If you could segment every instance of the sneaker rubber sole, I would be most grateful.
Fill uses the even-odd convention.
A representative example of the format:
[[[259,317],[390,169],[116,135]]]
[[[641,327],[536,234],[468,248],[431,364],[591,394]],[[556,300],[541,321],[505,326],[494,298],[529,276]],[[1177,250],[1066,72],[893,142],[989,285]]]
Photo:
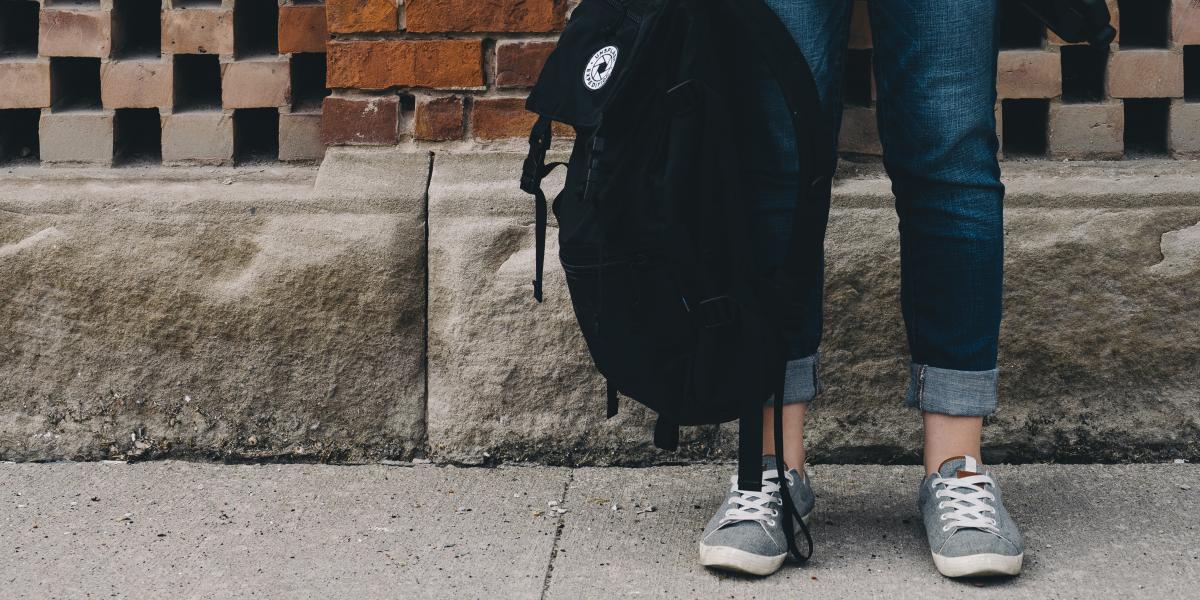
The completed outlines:
[[[953,578],[964,577],[1011,576],[1017,575],[1021,572],[1023,560],[1023,554],[1013,556],[997,554],[980,554],[957,557],[950,557],[932,553],[933,560],[938,571],[944,576]]]
[[[703,566],[714,569],[759,576],[764,576],[772,574],[780,569],[787,557],[787,552],[778,555],[768,556],[755,554],[729,546],[710,546],[700,542],[700,561]],[[806,526],[810,520],[811,513],[801,518]],[[803,535],[797,526],[796,531],[797,536]]]

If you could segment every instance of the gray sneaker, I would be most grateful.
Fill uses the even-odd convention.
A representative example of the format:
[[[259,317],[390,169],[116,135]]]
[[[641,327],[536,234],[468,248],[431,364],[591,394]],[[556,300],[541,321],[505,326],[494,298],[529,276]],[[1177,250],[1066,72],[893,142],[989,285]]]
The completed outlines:
[[[934,563],[941,574],[948,577],[1016,575],[1021,571],[1023,559],[1023,541],[1017,526],[1004,508],[1000,490],[990,472],[980,472],[976,458],[967,456],[949,459],[941,465],[938,472],[925,478],[920,489],[919,504]]]
[[[700,562],[707,567],[756,575],[768,575],[778,570],[784,562],[788,553],[785,534],[782,527],[782,502],[778,475],[774,456],[763,457],[763,487],[761,492],[737,490],[737,475],[731,477],[731,488],[725,501],[719,508],[706,527],[700,543]],[[815,500],[807,475],[792,469],[786,474],[796,509],[807,525]],[[794,523],[797,536],[802,536],[799,523]]]

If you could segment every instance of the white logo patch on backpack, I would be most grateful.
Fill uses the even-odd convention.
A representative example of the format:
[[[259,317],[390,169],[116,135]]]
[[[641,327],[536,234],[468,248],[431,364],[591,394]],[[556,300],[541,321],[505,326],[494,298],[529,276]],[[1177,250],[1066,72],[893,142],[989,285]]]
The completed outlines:
[[[593,91],[598,90],[606,84],[613,73],[619,51],[616,46],[607,46],[596,52],[589,61],[584,72],[583,79],[586,87]]]

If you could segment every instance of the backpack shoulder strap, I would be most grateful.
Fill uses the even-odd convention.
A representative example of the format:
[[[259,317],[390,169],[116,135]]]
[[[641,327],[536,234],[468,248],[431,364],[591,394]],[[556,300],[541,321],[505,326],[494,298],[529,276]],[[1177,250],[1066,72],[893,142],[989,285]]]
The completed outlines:
[[[535,301],[541,302],[543,298],[543,281],[546,233],[548,217],[548,205],[546,196],[541,186],[542,180],[556,168],[566,164],[561,162],[546,164],[545,160],[552,141],[552,120],[540,115],[532,128],[529,140],[530,149],[524,161],[520,185],[522,190],[535,196],[535,276],[533,283]]]

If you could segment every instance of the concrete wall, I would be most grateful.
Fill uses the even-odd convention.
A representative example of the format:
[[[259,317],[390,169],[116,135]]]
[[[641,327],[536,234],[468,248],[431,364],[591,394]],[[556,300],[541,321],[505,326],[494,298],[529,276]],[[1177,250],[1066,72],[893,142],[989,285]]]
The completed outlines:
[[[420,457],[463,463],[518,460],[579,464],[627,464],[732,457],[737,431],[731,426],[688,429],[680,454],[664,454],[650,447],[650,416],[625,399],[618,418],[605,421],[603,392],[573,321],[551,231],[545,304],[530,299],[533,253],[531,201],[514,184],[521,156],[511,154],[411,154],[393,150],[331,150],[317,178],[308,170],[148,172],[127,182],[108,171],[15,171],[0,182],[0,459],[196,456],[231,459],[286,458],[349,461]],[[1007,291],[1001,362],[1002,408],[984,430],[988,460],[1136,460],[1169,457],[1200,458],[1200,168],[1193,161],[1100,164],[1015,163],[1007,165]],[[901,404],[907,361],[898,304],[898,241],[888,185],[875,169],[850,166],[838,184],[830,226],[824,375],[828,390],[811,411],[810,455],[817,461],[913,462],[919,457],[919,419]]]

